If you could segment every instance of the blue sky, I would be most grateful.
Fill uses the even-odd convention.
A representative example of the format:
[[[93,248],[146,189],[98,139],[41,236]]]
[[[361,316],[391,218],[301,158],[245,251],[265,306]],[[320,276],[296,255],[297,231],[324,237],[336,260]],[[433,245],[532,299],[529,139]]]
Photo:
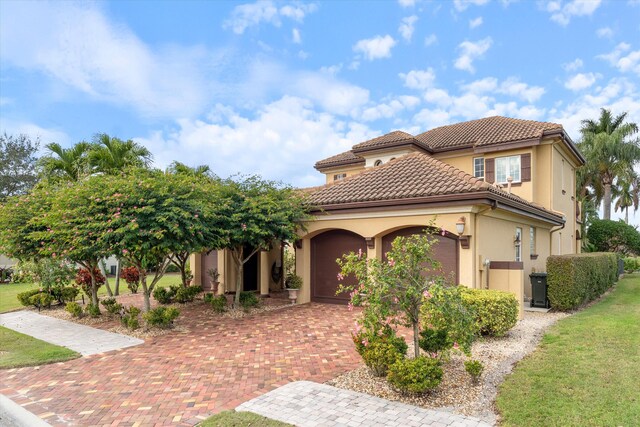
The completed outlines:
[[[201,1],[33,2],[0,0],[0,129],[9,133],[24,133],[67,146],[100,132],[140,142],[154,152],[156,165],[163,168],[175,159],[191,165],[208,164],[222,177],[237,173],[254,173],[299,186],[319,185],[323,177],[312,168],[315,161],[350,148],[355,143],[399,128],[415,134],[439,125],[494,115],[558,122],[577,140],[580,119],[597,117],[600,107],[629,112],[629,119],[640,123],[640,0],[571,0],[553,1],[475,0],[433,1],[227,2]]]

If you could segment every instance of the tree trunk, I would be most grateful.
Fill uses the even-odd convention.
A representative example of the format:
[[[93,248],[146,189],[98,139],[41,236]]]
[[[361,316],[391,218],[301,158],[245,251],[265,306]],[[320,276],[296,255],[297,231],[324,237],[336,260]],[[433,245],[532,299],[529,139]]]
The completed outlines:
[[[243,289],[243,265],[244,267],[243,258],[243,249],[244,248],[240,247],[239,254],[235,253],[235,249],[233,252],[234,261],[236,262],[238,272],[237,277],[236,292],[234,300],[234,307],[239,307],[240,303],[240,294]]]
[[[103,260],[100,261],[100,266],[102,267],[102,271],[104,275],[105,279],[105,284],[107,291],[107,293],[109,297],[113,297],[113,293],[111,290],[109,282],[108,277],[106,266],[106,262]]]
[[[115,285],[114,295],[117,296],[119,295],[120,274],[121,268],[121,262],[120,258],[117,258],[116,274]]]
[[[612,191],[612,187],[611,183],[604,183],[604,193],[603,202],[604,206],[603,207],[604,215],[603,215],[605,220],[610,220],[611,218]]]
[[[629,224],[628,216],[628,212],[629,208],[628,205],[625,209],[625,223],[628,224]]]
[[[412,326],[413,326],[413,332],[414,350],[414,354],[415,358],[419,357],[420,352],[419,343],[419,322],[415,322]]]
[[[150,311],[150,293],[151,293],[147,286],[147,274],[145,270],[141,269],[139,269],[140,275],[140,279],[141,285],[143,289],[144,301],[143,311],[146,312]]]
[[[99,302],[97,292],[98,291],[96,281],[93,265],[90,269],[89,269],[91,281],[91,296],[92,304],[97,307]]]

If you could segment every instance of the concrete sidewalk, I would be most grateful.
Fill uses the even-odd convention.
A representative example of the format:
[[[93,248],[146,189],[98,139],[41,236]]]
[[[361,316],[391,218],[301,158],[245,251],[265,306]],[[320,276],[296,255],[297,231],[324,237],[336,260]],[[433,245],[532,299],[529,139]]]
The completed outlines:
[[[40,314],[30,311],[22,311],[0,314],[0,325],[16,331],[53,344],[69,348],[85,356],[102,353],[138,345],[145,342],[139,339],[94,328]]]
[[[237,407],[236,411],[247,411],[301,427],[336,427],[340,426],[359,427],[379,426],[384,427],[417,427],[421,426],[458,427],[489,427],[490,425],[479,419],[444,411],[426,409],[398,402],[391,401],[365,394],[308,381],[298,381],[285,385],[242,404]]]

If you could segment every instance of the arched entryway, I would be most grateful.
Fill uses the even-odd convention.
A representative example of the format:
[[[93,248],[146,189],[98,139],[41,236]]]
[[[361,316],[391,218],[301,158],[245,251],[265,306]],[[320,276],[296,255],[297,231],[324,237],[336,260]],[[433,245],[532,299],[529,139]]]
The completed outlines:
[[[438,241],[432,246],[433,250],[434,258],[442,264],[442,274],[449,280],[451,277],[455,284],[459,284],[459,248],[457,236],[445,231],[445,235],[437,234],[433,236]],[[391,245],[394,239],[399,236],[405,237],[416,234],[424,234],[425,227],[409,227],[394,231],[382,237],[382,257],[386,259],[386,253],[391,250]]]
[[[311,301],[346,304],[350,298],[347,293],[335,295],[339,285],[337,277],[340,269],[335,260],[350,252],[357,252],[361,250],[366,253],[367,248],[365,239],[357,234],[344,230],[330,230],[311,238]],[[353,277],[348,277],[341,282],[346,285],[355,285],[357,280]]]

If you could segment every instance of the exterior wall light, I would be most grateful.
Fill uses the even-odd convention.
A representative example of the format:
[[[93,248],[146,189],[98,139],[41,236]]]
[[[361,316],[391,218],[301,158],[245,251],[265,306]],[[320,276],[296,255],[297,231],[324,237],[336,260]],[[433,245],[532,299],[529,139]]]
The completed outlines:
[[[463,235],[464,231],[465,231],[466,219],[463,215],[456,223],[456,230],[459,236],[459,238],[460,244],[462,249],[469,249],[470,245],[470,237],[472,236],[467,235]]]

